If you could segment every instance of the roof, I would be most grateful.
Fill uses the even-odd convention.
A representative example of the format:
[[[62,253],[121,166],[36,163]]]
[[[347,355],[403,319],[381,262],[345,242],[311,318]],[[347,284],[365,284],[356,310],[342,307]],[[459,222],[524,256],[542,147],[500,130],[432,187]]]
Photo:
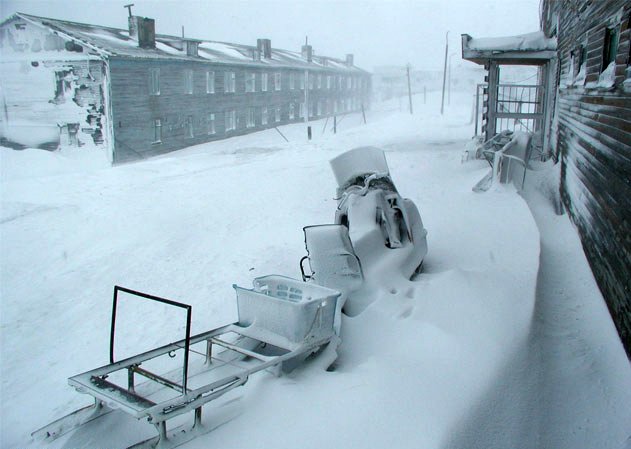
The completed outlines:
[[[257,47],[245,45],[161,34],[155,36],[156,44],[155,49],[140,48],[136,40],[130,37],[128,30],[41,17],[18,12],[3,22],[0,26],[8,22],[19,18],[49,30],[88,48],[93,52],[103,57],[124,57],[128,58],[181,60],[260,66],[292,67],[304,69],[331,69],[339,71],[365,73],[365,71],[355,66],[348,66],[344,60],[326,56],[314,55],[312,62],[308,62],[297,52],[279,49],[272,49],[271,58],[261,58],[256,61],[254,57]],[[187,56],[185,40],[199,42],[198,56]]]
[[[491,60],[506,64],[543,64],[556,56],[557,43],[556,38],[547,38],[542,30],[531,33],[506,37],[484,38],[473,39],[469,34],[462,34],[462,58],[480,64],[484,64]]]

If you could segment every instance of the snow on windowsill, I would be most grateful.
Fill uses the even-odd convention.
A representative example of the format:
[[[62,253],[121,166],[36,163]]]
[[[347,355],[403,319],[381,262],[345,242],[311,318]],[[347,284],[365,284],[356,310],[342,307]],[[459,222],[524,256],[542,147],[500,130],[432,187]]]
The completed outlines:
[[[586,84],[584,88],[591,89],[612,89],[615,85],[615,72],[616,66],[615,62],[611,62],[604,71],[600,74],[597,82],[591,82]]]

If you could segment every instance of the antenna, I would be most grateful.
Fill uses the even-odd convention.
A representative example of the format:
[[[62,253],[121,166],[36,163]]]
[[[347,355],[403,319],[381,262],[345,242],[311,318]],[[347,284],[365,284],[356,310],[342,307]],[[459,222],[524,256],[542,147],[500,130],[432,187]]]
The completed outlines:
[[[136,5],[132,4],[126,4],[128,5],[123,5],[125,6],[123,7],[128,9],[129,17],[132,17],[132,14],[131,7]]]

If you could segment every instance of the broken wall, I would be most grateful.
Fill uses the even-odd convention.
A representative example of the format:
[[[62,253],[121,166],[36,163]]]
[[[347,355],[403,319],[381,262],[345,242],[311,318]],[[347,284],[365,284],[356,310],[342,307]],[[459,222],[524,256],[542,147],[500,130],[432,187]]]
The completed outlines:
[[[100,145],[104,143],[105,125],[105,104],[106,72],[104,61],[81,46],[18,18],[4,23],[0,28],[0,141],[5,145],[17,147],[39,147],[53,149],[60,145]]]

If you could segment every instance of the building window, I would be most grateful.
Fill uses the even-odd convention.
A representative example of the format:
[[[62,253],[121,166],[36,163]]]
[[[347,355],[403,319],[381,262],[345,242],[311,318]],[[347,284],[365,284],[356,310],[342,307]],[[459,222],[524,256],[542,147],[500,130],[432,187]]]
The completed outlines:
[[[276,91],[280,91],[281,89],[281,73],[277,72],[276,74],[275,72],[274,83],[275,89]]]
[[[251,128],[255,126],[255,110],[252,106],[246,110],[246,127]]]
[[[149,71],[149,91],[150,95],[160,95],[160,68],[150,68]]]
[[[294,90],[295,88],[295,74],[294,72],[290,72],[289,75],[289,88],[290,90]]]
[[[299,106],[299,116],[300,118],[304,118],[305,116],[305,104],[303,101]]]
[[[261,76],[261,90],[264,91],[268,91],[268,73],[262,73]]]
[[[235,129],[236,127],[236,110],[225,111],[225,131],[227,132]]]
[[[227,93],[234,93],[235,91],[235,72],[224,72],[224,91]]]
[[[601,68],[601,72],[605,71],[610,64],[615,62],[618,49],[619,39],[619,31],[618,27],[613,27],[605,29],[605,35],[603,51],[603,63]]]
[[[207,71],[206,74],[206,93],[215,93],[215,75],[214,71]]]
[[[279,106],[275,108],[275,122],[280,122],[281,118],[281,110],[280,106]]]
[[[346,87],[349,91],[352,87],[352,79],[351,77],[347,77],[347,85]]]
[[[322,76],[323,75],[319,74],[317,76],[317,88],[320,89],[322,88]]]
[[[268,108],[266,107],[262,107],[261,112],[261,121],[262,125],[267,125],[268,123]]]
[[[314,88],[315,81],[314,79],[316,75],[310,74],[309,73],[308,78],[309,90],[313,90]]]
[[[189,69],[186,69],[183,71],[184,75],[184,90],[185,94],[192,94],[193,92],[193,71]]]
[[[215,120],[215,114],[213,113],[209,113],[207,117],[207,132],[209,135],[213,135],[216,133]]]
[[[337,82],[338,86],[338,90],[341,90],[342,88],[342,77],[343,76],[339,75],[337,77],[338,84]]]
[[[586,47],[580,44],[575,50],[571,51],[570,56],[570,74],[573,81],[576,81],[582,69],[584,72],[584,64],[586,60]]]
[[[289,119],[291,120],[295,119],[295,105],[292,103],[290,103],[289,106]]]
[[[299,79],[300,89],[303,90],[304,90],[305,86],[305,75],[306,74],[302,73],[299,75]]]
[[[255,73],[251,72],[247,72],[245,75],[245,92],[255,92]]]
[[[322,100],[319,100],[317,103],[317,116],[321,116],[322,114]]]
[[[161,119],[154,119],[153,124],[154,135],[153,140],[153,144],[157,144],[162,142],[162,126]]]
[[[327,89],[331,89],[332,79],[331,75],[327,75],[327,79],[326,86]]]
[[[192,138],[194,137],[193,120],[193,116],[189,116],[191,115],[187,116],[186,124],[186,128],[187,134],[186,133],[187,138]]]

